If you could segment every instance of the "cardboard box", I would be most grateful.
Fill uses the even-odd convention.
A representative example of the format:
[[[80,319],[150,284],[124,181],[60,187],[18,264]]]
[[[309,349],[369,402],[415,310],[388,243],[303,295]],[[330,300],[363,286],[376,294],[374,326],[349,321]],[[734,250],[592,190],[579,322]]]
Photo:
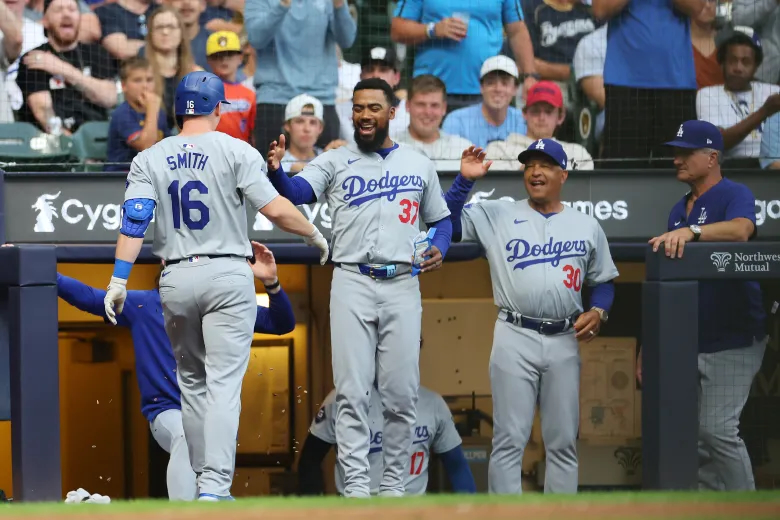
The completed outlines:
[[[599,440],[587,440],[581,439],[577,441],[578,461],[578,486],[583,487],[629,487],[634,488],[641,486],[642,476],[642,450],[641,441],[637,439],[622,441],[615,441],[607,438]],[[546,469],[544,461],[537,476],[539,485],[543,486]]]
[[[609,437],[625,439],[635,438],[635,366],[636,338],[597,338],[589,343],[580,343],[581,360],[580,403],[580,426],[579,435],[580,439]]]

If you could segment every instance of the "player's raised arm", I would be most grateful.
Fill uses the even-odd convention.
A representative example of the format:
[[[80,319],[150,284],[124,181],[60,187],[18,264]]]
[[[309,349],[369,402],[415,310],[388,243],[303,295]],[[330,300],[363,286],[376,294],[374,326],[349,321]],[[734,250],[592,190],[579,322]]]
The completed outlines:
[[[122,207],[122,223],[115,253],[115,266],[104,301],[106,316],[116,326],[116,315],[122,312],[127,295],[126,286],[131,269],[139,254],[143,243],[145,233],[152,218],[157,200],[157,195],[151,180],[149,167],[146,154],[143,152],[134,158],[128,175],[124,203]]]
[[[476,235],[469,222],[466,222],[466,230],[463,224],[462,213],[470,192],[476,180],[486,175],[493,161],[485,162],[486,154],[482,148],[472,146],[463,151],[461,161],[461,171],[444,197],[450,212],[450,217],[452,224],[452,240],[456,242],[473,237]]]
[[[317,165],[307,165],[304,169],[307,175],[297,175],[291,178],[284,172],[281,162],[286,152],[286,139],[282,133],[277,141],[271,142],[267,157],[267,164],[268,178],[280,194],[296,205],[313,203],[317,201],[318,195],[315,191],[312,183],[306,177],[311,175],[311,170],[316,168],[316,173],[322,174],[323,182],[318,184],[320,194],[325,190],[326,186],[325,180],[329,175]]]

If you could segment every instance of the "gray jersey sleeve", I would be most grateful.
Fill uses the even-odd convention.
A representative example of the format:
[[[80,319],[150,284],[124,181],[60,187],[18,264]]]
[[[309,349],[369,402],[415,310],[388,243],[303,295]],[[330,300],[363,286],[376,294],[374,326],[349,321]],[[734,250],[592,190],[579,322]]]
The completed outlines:
[[[335,150],[331,150],[316,157],[303,168],[304,169],[295,176],[305,179],[311,186],[317,199],[318,199],[326,192],[333,182],[335,175],[335,170],[330,161],[334,156]]]
[[[141,152],[134,157],[126,181],[125,201],[131,199],[140,198],[151,199],[158,203],[158,197],[150,174],[150,170],[147,159],[147,154]]]
[[[607,282],[617,277],[619,273],[612,259],[607,238],[600,225],[596,221],[595,226],[595,236],[593,240],[595,245],[592,249],[588,264],[588,270],[586,279],[589,285],[596,285]]]
[[[335,423],[335,390],[332,390],[326,397],[313,421],[309,429],[310,433],[314,435],[323,441],[334,445],[336,444]]]
[[[429,161],[429,167],[422,200],[422,219],[426,224],[430,224],[446,218],[450,215],[439,180],[433,161]]]
[[[486,250],[493,241],[494,232],[488,217],[489,201],[472,204],[466,204],[463,209],[461,216],[462,234],[462,241],[474,241],[479,242]]]
[[[267,168],[266,163],[261,154],[253,147],[246,145],[237,153],[234,161],[237,186],[245,196],[256,212],[261,209],[279,195],[267,177]]]
[[[436,399],[435,410],[436,430],[432,447],[433,452],[438,454],[447,452],[462,444],[462,440],[456,429],[452,415],[450,410],[443,398],[437,394]]]

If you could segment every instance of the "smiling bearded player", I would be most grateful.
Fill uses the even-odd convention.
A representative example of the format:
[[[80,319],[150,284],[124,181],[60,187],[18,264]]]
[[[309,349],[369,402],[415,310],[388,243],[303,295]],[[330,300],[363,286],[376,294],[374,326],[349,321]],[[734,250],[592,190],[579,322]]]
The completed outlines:
[[[268,155],[268,176],[277,190],[295,204],[315,203],[322,194],[326,197],[333,218],[332,258],[335,265],[331,289],[330,314],[333,371],[336,396],[336,430],[338,461],[345,473],[344,495],[348,497],[370,497],[368,397],[375,377],[384,411],[384,470],[379,492],[383,496],[402,496],[405,492],[404,483],[416,414],[419,383],[419,346],[422,308],[418,277],[412,275],[413,243],[422,223],[436,230],[421,266],[423,272],[439,269],[449,246],[451,231],[449,215],[434,165],[427,157],[409,147],[395,143],[388,136],[389,121],[394,117],[393,90],[384,80],[373,78],[358,82],[353,93],[353,120],[356,142],[321,154],[292,179],[281,169],[280,161],[284,155],[284,137],[271,144]]]
[[[486,252],[490,268],[495,303],[500,309],[495,328],[489,369],[494,409],[493,447],[489,465],[489,489],[491,493],[522,493],[522,458],[531,432],[537,398],[540,406],[542,432],[546,453],[545,492],[575,493],[578,486],[578,463],[576,445],[579,421],[579,394],[580,362],[578,340],[588,341],[596,337],[614,299],[614,285],[610,282],[619,274],[611,258],[606,237],[597,220],[561,203],[561,189],[568,176],[566,154],[559,143],[551,139],[538,139],[517,157],[525,165],[524,178],[528,198],[520,201],[493,200],[463,207],[475,180],[486,174],[492,162],[483,163],[486,154],[480,149],[464,151],[461,172],[446,195],[453,222],[453,241],[478,241]],[[584,312],[581,290],[584,281],[593,286],[590,310]]]

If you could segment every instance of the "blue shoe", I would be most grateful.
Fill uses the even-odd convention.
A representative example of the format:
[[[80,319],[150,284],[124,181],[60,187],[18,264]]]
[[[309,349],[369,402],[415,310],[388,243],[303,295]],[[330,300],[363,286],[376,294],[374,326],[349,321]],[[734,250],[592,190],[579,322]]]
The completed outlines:
[[[235,500],[231,495],[225,496],[220,496],[212,494],[206,493],[199,493],[198,501],[218,502],[219,501],[233,501]]]

